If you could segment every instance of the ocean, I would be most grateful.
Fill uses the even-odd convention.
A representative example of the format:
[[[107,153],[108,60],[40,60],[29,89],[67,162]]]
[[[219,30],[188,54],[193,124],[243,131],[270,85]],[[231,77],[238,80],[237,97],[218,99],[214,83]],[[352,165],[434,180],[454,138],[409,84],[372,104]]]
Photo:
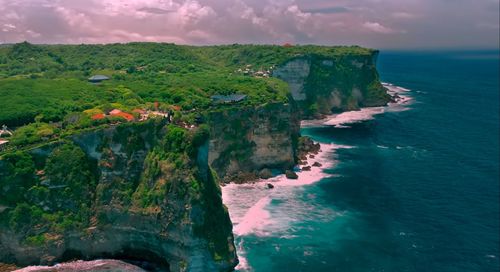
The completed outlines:
[[[450,272],[461,271],[500,271],[499,232],[499,51],[458,52],[381,52],[377,66],[382,80],[392,85],[386,85],[406,99],[384,108],[374,108],[332,116],[325,120],[303,123],[302,133],[321,143],[323,151],[310,161],[319,161],[324,165],[311,171],[299,173],[299,180],[294,181],[279,177],[275,178],[275,189],[266,189],[263,183],[224,186],[223,196],[234,224],[235,240],[240,258],[239,271],[430,271]]]

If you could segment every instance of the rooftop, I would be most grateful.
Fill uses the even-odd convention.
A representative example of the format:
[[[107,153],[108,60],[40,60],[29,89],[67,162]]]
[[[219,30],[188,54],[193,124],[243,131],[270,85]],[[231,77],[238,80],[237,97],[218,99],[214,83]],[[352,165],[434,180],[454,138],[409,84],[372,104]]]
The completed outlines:
[[[246,95],[238,94],[232,94],[230,95],[215,95],[211,96],[211,97],[214,102],[225,103],[238,102],[243,100],[247,97]]]
[[[95,75],[91,77],[87,80],[92,81],[100,81],[107,80],[110,78],[104,75]]]
[[[132,121],[134,120],[134,116],[131,114],[115,109],[116,110],[111,111],[110,114],[112,116],[117,116],[126,119],[128,121]]]
[[[105,115],[103,113],[100,113],[92,115],[91,119],[94,120],[100,120],[105,118]]]

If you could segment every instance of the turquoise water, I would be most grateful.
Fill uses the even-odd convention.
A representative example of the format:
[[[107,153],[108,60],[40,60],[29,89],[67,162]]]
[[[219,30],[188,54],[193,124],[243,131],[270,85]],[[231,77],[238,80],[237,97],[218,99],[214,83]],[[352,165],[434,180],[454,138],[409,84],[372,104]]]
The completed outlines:
[[[259,184],[231,194],[241,204],[228,203],[235,224],[236,240],[244,265],[239,267],[241,271],[492,271],[499,271],[499,85],[499,65],[498,52],[410,53],[381,52],[378,65],[382,80],[411,90],[406,94],[413,99],[407,111],[393,111],[378,115],[374,119],[341,127],[303,128],[302,133],[324,143],[335,144],[334,149],[323,152],[333,165],[324,170],[329,176],[309,185],[277,187],[273,190],[263,190]],[[251,215],[246,217],[250,227],[242,231],[238,223],[247,211],[253,207],[256,215],[265,215],[260,220]]]

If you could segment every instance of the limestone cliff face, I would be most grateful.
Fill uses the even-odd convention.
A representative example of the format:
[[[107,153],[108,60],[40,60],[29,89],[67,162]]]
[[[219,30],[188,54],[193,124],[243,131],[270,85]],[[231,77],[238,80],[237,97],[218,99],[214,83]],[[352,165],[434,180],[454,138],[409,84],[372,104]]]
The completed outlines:
[[[378,54],[376,50],[370,55],[359,55],[332,57],[327,57],[315,55],[306,55],[297,57],[286,62],[273,71],[273,76],[281,79],[289,84],[291,93],[294,99],[298,104],[303,114],[303,117],[313,117],[319,114],[329,114],[336,112],[359,109],[360,107],[381,106],[390,101],[390,97],[380,83],[376,69],[376,61]]]
[[[295,105],[293,103],[285,104],[280,103],[264,105],[256,108],[230,109],[214,113],[210,117],[210,125],[211,133],[209,153],[209,163],[221,178],[227,181],[241,181],[254,178],[258,175],[258,171],[265,168],[284,170],[289,169],[295,165],[296,159],[295,149],[300,127],[299,115]]]
[[[372,54],[360,55],[344,55],[336,57],[329,57],[311,54],[298,56],[277,67],[272,75],[288,83],[290,91],[289,104],[270,104],[255,108],[233,108],[214,113],[210,116],[211,138],[210,142],[209,163],[217,173],[226,182],[232,181],[241,182],[254,179],[259,175],[259,171],[265,168],[272,168],[282,170],[291,169],[296,163],[296,145],[299,134],[300,119],[317,117],[326,114],[350,110],[356,110],[362,107],[385,105],[391,99],[381,84],[375,66],[378,53],[374,50]]]
[[[76,258],[86,259],[101,258],[136,259],[150,261],[165,270],[176,271],[230,271],[237,263],[232,234],[232,224],[221,200],[220,189],[208,166],[208,143],[204,134],[151,122],[114,127],[74,136],[72,140],[33,150],[29,154],[17,155],[4,159],[0,167],[0,194],[17,193],[14,188],[3,186],[22,178],[29,188],[20,194],[18,201],[3,201],[0,213],[0,262],[13,263],[23,266],[35,264],[51,264]],[[32,164],[21,177],[15,172],[22,160],[24,164]]]

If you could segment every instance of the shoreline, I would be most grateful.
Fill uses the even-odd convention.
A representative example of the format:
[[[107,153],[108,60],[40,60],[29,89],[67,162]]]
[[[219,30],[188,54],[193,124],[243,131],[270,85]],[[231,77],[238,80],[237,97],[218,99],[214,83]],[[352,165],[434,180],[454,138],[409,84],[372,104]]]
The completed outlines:
[[[414,99],[407,94],[412,91],[411,90],[388,83],[382,82],[382,85],[386,88],[388,93],[393,97],[394,101],[389,103],[385,106],[371,107],[365,107],[358,110],[344,112],[337,114],[328,115],[321,119],[311,120],[303,120],[301,123],[301,128],[314,127],[321,127],[332,126],[338,128],[350,128],[349,124],[358,123],[374,119],[376,115],[382,114],[386,112],[399,112],[409,110],[407,106],[411,104]]]
[[[307,153],[307,164],[295,166],[298,179],[287,179],[285,173],[269,179],[258,179],[251,183],[243,184],[230,183],[221,187],[223,203],[227,206],[233,226],[233,231],[238,257],[240,261],[235,271],[253,271],[246,258],[247,254],[244,247],[244,237],[251,235],[263,237],[267,237],[287,227],[287,222],[278,222],[267,208],[272,203],[273,195],[286,194],[285,190],[291,188],[299,188],[319,182],[325,178],[334,176],[334,174],[325,173],[325,170],[334,167],[337,162],[334,156],[336,150],[355,147],[335,144],[334,142],[326,143],[320,143],[320,152],[312,158]],[[301,122],[301,128],[332,126],[338,128],[349,128],[349,124],[358,123],[374,119],[376,115],[388,112],[396,112],[409,110],[408,106],[413,99],[405,94],[411,90],[387,83],[383,83],[390,95],[394,97],[394,101],[385,106],[364,108],[359,110],[330,115],[318,120],[305,120]],[[311,166],[316,160],[322,165],[318,167],[311,167],[311,171],[304,171],[300,169],[305,166]],[[269,182],[275,187],[271,189],[266,187]]]

